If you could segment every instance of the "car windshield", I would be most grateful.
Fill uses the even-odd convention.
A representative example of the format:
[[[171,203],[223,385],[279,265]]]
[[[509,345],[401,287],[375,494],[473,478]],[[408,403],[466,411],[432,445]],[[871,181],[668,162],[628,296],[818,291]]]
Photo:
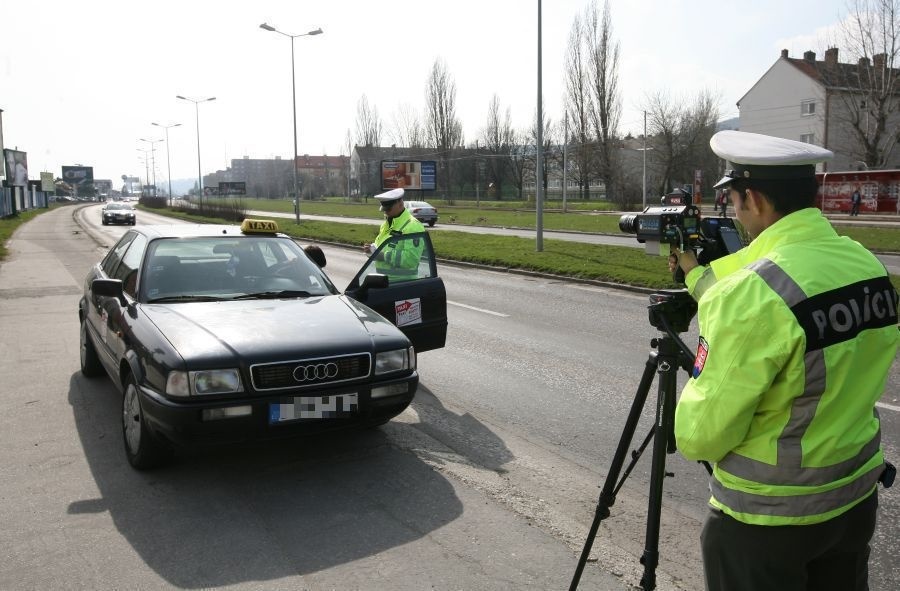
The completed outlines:
[[[105,209],[110,210],[128,210],[130,211],[134,209],[130,204],[122,203],[110,203],[105,206]]]
[[[295,298],[328,295],[338,292],[321,270],[294,241],[288,238],[272,236],[227,236],[161,239],[151,242],[145,255],[139,298],[145,302],[176,302],[266,298]]]

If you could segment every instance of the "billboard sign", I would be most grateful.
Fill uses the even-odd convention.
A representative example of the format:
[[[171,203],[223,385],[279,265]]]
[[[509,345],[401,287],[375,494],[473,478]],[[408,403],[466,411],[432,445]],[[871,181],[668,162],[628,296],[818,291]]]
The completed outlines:
[[[55,192],[55,184],[54,175],[50,172],[41,172],[40,175],[41,188],[40,190],[44,192]]]
[[[3,150],[6,169],[7,186],[19,186],[23,187],[27,186],[28,177],[27,164],[27,153],[22,151],[7,149]]]
[[[432,190],[436,188],[435,177],[436,165],[435,161],[382,161],[381,165],[382,175],[382,189],[387,190],[398,188],[414,190]]]
[[[62,180],[71,185],[85,185],[93,183],[93,167],[77,166],[62,166]]]
[[[242,182],[218,182],[218,195],[223,196],[246,195],[246,183],[241,181]]]

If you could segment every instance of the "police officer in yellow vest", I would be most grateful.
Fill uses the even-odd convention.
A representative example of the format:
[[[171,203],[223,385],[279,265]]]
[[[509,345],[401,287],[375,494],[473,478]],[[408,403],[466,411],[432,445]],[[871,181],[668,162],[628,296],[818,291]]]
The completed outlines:
[[[366,245],[363,250],[370,255],[390,237],[425,232],[424,226],[405,208],[403,201],[404,189],[399,188],[374,196],[380,203],[380,209],[384,214],[386,219],[382,224],[374,243]],[[380,254],[376,262],[376,270],[386,275],[394,282],[417,278],[419,260],[424,248],[424,243],[418,239],[403,240],[388,244]]]
[[[816,206],[815,163],[830,159],[831,152],[809,144],[737,131],[723,131],[714,135],[709,145],[732,168],[715,187],[727,190],[737,218],[753,239],[746,248],[701,268],[691,253],[676,253],[690,289],[698,299],[699,343],[693,371],[676,407],[675,434],[678,448],[687,459],[713,462],[711,509],[700,538],[708,591],[812,590],[859,591],[867,589],[869,544],[875,526],[878,481],[889,487],[894,470],[883,458],[877,402],[882,395],[898,346],[897,295],[881,262],[857,242],[838,235]]]

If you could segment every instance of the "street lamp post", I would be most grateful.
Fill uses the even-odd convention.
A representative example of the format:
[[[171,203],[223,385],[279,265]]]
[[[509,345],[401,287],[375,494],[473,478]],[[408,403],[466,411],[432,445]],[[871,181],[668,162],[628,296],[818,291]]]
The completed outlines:
[[[294,39],[298,37],[319,35],[323,33],[321,28],[301,34],[292,35],[281,31],[265,23],[258,26],[266,31],[275,32],[279,34],[290,38],[291,42],[292,97],[294,152],[293,167],[293,184],[294,204],[296,223],[300,224],[300,199],[298,187],[297,158],[298,160],[297,145],[297,129],[295,67],[294,62]]]
[[[145,142],[150,143],[151,161],[153,195],[155,198],[157,189],[156,189],[155,166],[155,143],[158,143],[164,140],[158,139],[154,140],[150,139],[139,138],[139,140]],[[150,180],[148,177],[148,181]]]
[[[142,148],[137,148],[137,151],[144,153],[143,162],[145,165],[145,176],[144,178],[146,183],[149,184],[150,180],[149,175],[150,175],[149,168],[149,163],[150,161],[148,155],[149,150]],[[141,196],[143,196],[143,182],[142,185],[142,189]]]
[[[163,125],[154,122],[150,124],[158,127],[162,127],[165,131],[165,138],[167,157],[167,168],[168,190],[168,195],[169,207],[172,207],[172,191],[171,182],[170,159],[168,129],[174,127],[182,125],[179,123],[168,125]]]
[[[216,100],[216,97],[212,97],[201,99],[193,99],[178,95],[175,98],[194,103],[195,107],[196,128],[197,140],[198,177],[198,196],[200,208],[202,211],[202,200],[203,192],[201,166],[200,151],[199,115],[199,103],[212,101]]]

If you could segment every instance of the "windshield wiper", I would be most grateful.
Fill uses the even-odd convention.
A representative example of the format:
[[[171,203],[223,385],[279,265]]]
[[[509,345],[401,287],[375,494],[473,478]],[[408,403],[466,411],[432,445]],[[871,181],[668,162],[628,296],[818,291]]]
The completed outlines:
[[[311,297],[311,296],[315,295],[307,291],[297,290],[281,290],[279,291],[270,291],[251,293],[236,296],[232,299],[236,300],[247,299],[268,299],[291,298]]]
[[[179,295],[175,296],[169,296],[151,299],[149,299],[147,303],[183,302],[200,302],[223,301],[226,299],[224,298],[216,296],[198,295]]]

